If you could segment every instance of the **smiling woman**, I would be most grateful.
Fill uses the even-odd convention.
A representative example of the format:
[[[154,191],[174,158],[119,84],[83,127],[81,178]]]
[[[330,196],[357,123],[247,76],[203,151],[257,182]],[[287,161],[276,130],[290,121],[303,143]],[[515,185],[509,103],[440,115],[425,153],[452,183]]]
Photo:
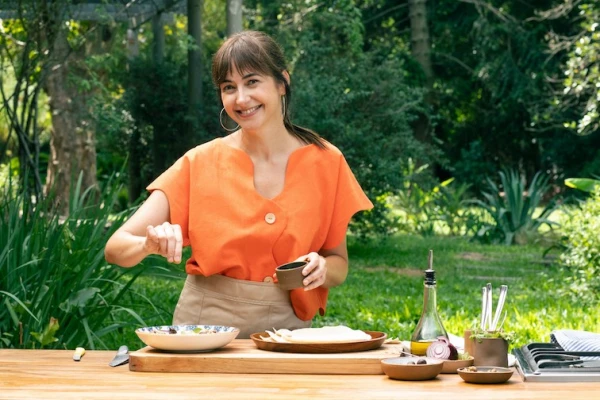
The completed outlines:
[[[341,152],[314,132],[293,124],[290,119],[288,106],[291,99],[290,78],[281,49],[268,35],[248,30],[227,39],[213,58],[213,78],[226,114],[239,125],[233,133],[193,148],[147,187],[152,194],[139,209],[110,239],[106,247],[106,260],[127,267],[138,263],[149,254],[160,254],[172,262],[180,263],[184,246],[191,246],[191,256],[186,262],[187,279],[176,307],[173,321],[175,325],[222,325],[240,328],[239,338],[248,338],[251,334],[269,329],[295,329],[309,327],[314,316],[325,312],[329,289],[343,283],[348,273],[348,258],[346,246],[346,232],[349,221],[356,212],[371,208],[372,204],[363,192]],[[302,287],[288,291],[278,286],[275,267],[296,260],[304,262]]]

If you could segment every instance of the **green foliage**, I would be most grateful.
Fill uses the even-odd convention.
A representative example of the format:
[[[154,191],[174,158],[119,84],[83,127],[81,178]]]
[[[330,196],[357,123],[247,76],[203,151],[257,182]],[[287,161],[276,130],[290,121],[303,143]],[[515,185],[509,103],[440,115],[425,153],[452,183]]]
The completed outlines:
[[[548,218],[555,208],[553,201],[545,206],[539,215],[537,215],[537,208],[541,206],[543,198],[549,191],[548,177],[540,172],[535,174],[528,187],[526,187],[525,176],[516,171],[500,171],[500,185],[488,178],[488,188],[483,193],[484,200],[477,200],[473,203],[485,210],[494,221],[491,223],[483,222],[476,235],[476,239],[488,242],[502,243],[506,245],[527,243],[539,235],[539,228],[543,225],[554,226],[558,224]]]
[[[461,185],[453,188],[454,177],[437,184],[431,183],[427,164],[417,167],[412,159],[409,159],[403,172],[404,180],[403,187],[393,199],[394,208],[399,211],[399,231],[407,233],[417,233],[424,236],[431,236],[442,233],[454,235],[466,233],[467,229],[467,222],[470,212],[466,207],[468,201],[467,196],[468,185]]]
[[[567,268],[570,275],[567,280],[570,284],[560,292],[575,301],[588,304],[600,299],[600,188],[596,187],[587,200],[572,209],[562,227],[564,249],[560,257],[562,264]]]
[[[426,186],[432,186],[428,181],[428,177],[424,172],[428,170],[429,165],[425,164],[417,167],[412,159],[408,158],[407,164],[402,173],[404,180],[402,187],[395,198],[394,204],[396,208],[400,210],[402,214],[399,220],[399,228],[401,232],[416,233],[426,236],[432,236],[435,232],[435,224],[437,220],[437,214],[435,211],[435,198],[439,191],[440,186],[450,183],[451,182],[445,182],[430,189]]]
[[[581,190],[585,192],[593,192],[596,188],[600,187],[600,181],[595,179],[583,178],[569,178],[565,180],[565,186]]]
[[[471,200],[469,196],[470,184],[463,183],[454,185],[441,185],[439,194],[436,198],[436,202],[439,212],[439,219],[445,227],[443,233],[447,233],[451,235],[468,235],[472,233],[471,222],[475,217],[474,213],[468,206]]]
[[[587,92],[579,98],[572,96],[562,96],[566,54],[579,52],[580,16],[577,10],[568,10],[572,2],[552,1],[537,2],[525,4],[514,0],[498,0],[483,2],[441,0],[431,6],[430,25],[433,48],[432,55],[436,79],[434,91],[437,119],[436,136],[443,144],[444,153],[450,161],[441,165],[458,181],[471,184],[477,194],[486,184],[486,178],[502,168],[519,168],[530,176],[540,170],[553,171],[552,181],[558,181],[567,176],[584,176],[598,171],[600,134],[587,137],[572,135],[564,125],[565,120],[577,121],[588,98],[594,91],[595,75],[592,68],[592,51],[586,53],[589,68],[576,69]],[[399,22],[404,15],[397,9],[394,28],[401,31]],[[595,19],[586,17],[587,37]],[[582,1],[590,7],[591,1]]]
[[[55,318],[51,317],[48,325],[42,333],[32,332],[31,331],[31,335],[39,342],[39,344],[43,347],[58,341],[59,339],[55,337],[56,334],[60,327],[58,322]]]
[[[501,338],[510,343],[514,342],[516,338],[515,332],[509,332],[502,330],[496,331],[492,331],[492,332],[484,330],[480,327],[476,325],[472,330],[470,338],[473,340],[476,340],[480,342],[484,339],[495,338]]]
[[[413,160],[409,158],[401,174],[405,178],[402,187],[390,200],[393,205],[393,213],[397,215],[399,231],[405,233],[416,233],[423,236],[430,236],[442,234],[457,235],[469,234],[471,229],[473,213],[468,207],[469,201],[469,184],[453,184],[455,180],[451,178],[436,184],[430,176],[429,165],[425,164],[417,167]]]
[[[199,123],[189,115],[188,92],[187,52],[192,45],[185,26],[186,16],[176,16],[174,24],[165,26],[165,57],[160,64],[153,57],[152,38],[147,31],[139,31],[140,55],[134,59],[128,59],[123,51],[104,54],[88,61],[89,69],[104,78],[103,82],[99,78],[94,81],[104,85],[103,89],[93,102],[94,114],[98,133],[98,174],[105,177],[128,161],[128,167],[121,178],[130,183],[128,194],[134,197],[139,196],[145,186],[189,149],[222,133],[218,120],[220,104],[215,95],[209,73],[203,73],[203,101]],[[204,45],[203,53],[209,56],[220,42],[213,31],[207,33],[208,43]],[[204,58],[203,72],[210,71],[210,56]],[[133,205],[138,198],[125,199]],[[214,11],[214,4],[210,3],[210,16]],[[117,29],[115,35],[122,36],[123,32]],[[195,129],[188,129],[191,123]]]
[[[567,99],[572,106],[577,105],[579,112],[578,119],[567,122],[566,125],[580,134],[589,134],[597,131],[600,127],[600,87],[596,84],[600,78],[600,29],[598,23],[600,19],[600,8],[597,2],[589,0],[581,2],[578,6],[579,11],[578,15],[581,31],[577,40],[573,41],[569,53],[569,58],[566,65],[563,96]]]
[[[362,236],[392,233],[396,226],[395,218],[390,212],[388,198],[402,185],[402,161],[410,157],[426,164],[435,157],[441,158],[439,150],[434,146],[421,143],[414,138],[410,124],[420,112],[428,112],[424,107],[422,89],[411,87],[404,77],[404,66],[400,58],[391,57],[382,61],[376,52],[362,52],[363,35],[360,13],[352,1],[336,2],[336,7],[326,8],[320,2],[292,2],[286,12],[290,15],[301,14],[303,18],[294,18],[287,24],[281,24],[271,32],[283,45],[290,64],[293,93],[291,107],[295,121],[314,130],[341,149],[361,185],[376,207],[371,211],[358,214],[353,220],[352,231]]]
[[[436,130],[437,137],[444,143],[444,151],[451,162],[443,166],[459,181],[471,184],[474,191],[478,192],[485,185],[486,177],[503,167],[514,168],[520,166],[527,171],[541,170],[539,152],[539,139],[543,135],[528,127],[537,110],[549,95],[545,92],[547,84],[541,71],[555,65],[555,60],[548,60],[542,27],[528,25],[528,21],[534,14],[534,7],[522,7],[515,1],[499,1],[478,3],[442,0],[433,7],[430,25],[434,47],[432,55],[436,68],[435,97],[440,120]]]
[[[70,215],[65,218],[52,211],[52,195],[37,205],[21,193],[11,194],[10,184],[3,187],[4,194],[0,203],[0,319],[0,347],[17,348],[74,348],[80,345],[91,349],[108,347],[106,343],[119,337],[119,331],[133,323],[144,324],[135,310],[123,306],[125,300],[130,301],[128,289],[143,270],[136,268],[131,270],[119,269],[106,264],[103,251],[106,240],[122,222],[126,214],[118,214],[110,225],[109,217],[119,189],[109,181],[98,200],[93,199],[95,192],[92,188],[82,191],[80,179],[73,187],[70,203]]]

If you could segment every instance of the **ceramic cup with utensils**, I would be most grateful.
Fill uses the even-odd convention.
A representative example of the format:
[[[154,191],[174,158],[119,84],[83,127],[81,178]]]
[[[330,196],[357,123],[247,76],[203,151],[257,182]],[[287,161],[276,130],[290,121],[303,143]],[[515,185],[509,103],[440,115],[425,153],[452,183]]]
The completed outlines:
[[[305,277],[301,272],[308,263],[307,261],[295,261],[281,265],[276,268],[276,275],[279,283],[279,287],[284,290],[290,290],[303,287],[303,281]]]

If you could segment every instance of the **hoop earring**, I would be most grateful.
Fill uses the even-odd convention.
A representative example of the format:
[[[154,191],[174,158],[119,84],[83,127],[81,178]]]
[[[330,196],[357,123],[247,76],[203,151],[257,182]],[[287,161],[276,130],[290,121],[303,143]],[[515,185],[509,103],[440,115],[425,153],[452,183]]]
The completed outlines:
[[[282,101],[282,113],[284,120],[286,116],[286,96],[284,95],[281,97]]]
[[[223,112],[225,111],[224,106],[222,110],[221,109],[219,120],[221,125],[223,129],[229,132],[233,132],[237,130],[239,128],[239,124],[234,128],[230,129],[225,126],[223,122]]]

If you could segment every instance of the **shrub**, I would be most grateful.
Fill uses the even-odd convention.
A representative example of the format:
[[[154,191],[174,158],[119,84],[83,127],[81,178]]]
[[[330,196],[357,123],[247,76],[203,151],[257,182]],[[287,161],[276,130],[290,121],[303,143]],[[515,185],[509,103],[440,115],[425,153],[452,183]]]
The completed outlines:
[[[552,201],[537,215],[537,208],[542,206],[542,200],[544,196],[550,189],[548,176],[539,172],[535,174],[527,188],[525,176],[515,171],[500,171],[500,186],[490,178],[487,179],[487,188],[482,193],[484,200],[477,200],[473,202],[488,213],[494,222],[482,221],[475,238],[485,242],[512,244],[524,244],[539,235],[539,228],[545,224],[552,227],[558,224],[547,219],[556,208]]]
[[[113,225],[109,225],[109,216],[116,199],[119,188],[110,181],[102,191],[102,197],[98,200],[91,199],[97,192],[90,189],[82,192],[80,179],[71,194],[69,217],[62,217],[49,209],[53,199],[51,195],[38,204],[22,194],[13,195],[9,184],[2,187],[4,192],[0,206],[0,305],[0,348],[74,348],[80,345],[91,349],[107,347],[103,340],[119,333],[119,329],[135,322],[143,323],[140,317],[132,310],[122,305],[129,287],[141,272],[141,267],[128,270],[110,266],[105,262],[103,251],[106,240],[125,217],[124,213],[117,215]]]
[[[599,234],[600,230],[600,187],[596,187],[589,198],[579,206],[570,211],[570,217],[565,220],[562,227],[564,234],[563,240],[564,250],[560,256],[560,261],[571,273],[568,279],[570,285],[563,292],[580,301],[588,302],[599,298],[600,288],[600,238]]]

